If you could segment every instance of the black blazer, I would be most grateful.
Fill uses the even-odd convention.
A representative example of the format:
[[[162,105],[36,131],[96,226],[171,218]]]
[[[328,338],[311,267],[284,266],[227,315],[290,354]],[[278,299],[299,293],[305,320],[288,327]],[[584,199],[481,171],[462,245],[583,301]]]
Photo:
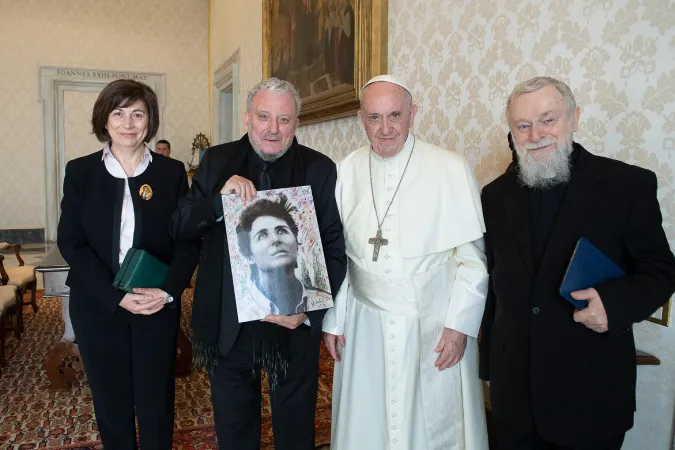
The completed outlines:
[[[518,170],[508,171],[484,188],[482,193],[490,281],[480,347],[480,378],[490,381],[492,408],[495,419],[518,430],[531,431],[533,426],[544,439],[566,445],[610,438],[632,427],[635,407],[636,364],[632,325],[645,319],[666,302],[675,289],[675,261],[662,227],[662,218],[657,197],[657,179],[653,172],[617,161],[593,155],[575,143],[580,153],[572,171],[569,189],[562,203],[539,267],[533,266],[529,229],[528,190],[518,183]],[[574,307],[559,295],[558,290],[577,240],[584,236],[625,270],[629,275],[594,286],[602,300],[608,316],[609,332],[598,334],[573,321]]]
[[[69,161],[66,168],[57,241],[59,250],[70,267],[66,284],[71,288],[71,298],[77,301],[95,302],[97,305],[85,305],[114,314],[125,293],[111,286],[119,267],[118,261],[122,203],[124,192],[124,179],[118,179],[109,174],[102,159],[102,150],[92,154]],[[141,175],[128,179],[135,215],[133,247],[146,250],[170,266],[170,271],[161,289],[173,296],[176,300],[171,306],[179,305],[181,293],[191,279],[198,257],[198,246],[189,242],[175,243],[168,232],[171,215],[188,188],[186,172],[181,162],[153,153],[153,160]],[[152,197],[148,200],[140,199],[139,190],[146,183],[152,188]]]
[[[215,221],[223,215],[220,190],[228,179],[235,175],[244,175],[247,152],[252,151],[246,134],[240,140],[210,148],[205,154],[193,179],[191,188],[175,213],[172,222],[172,233],[183,239],[202,239],[200,267],[197,277],[193,310],[193,334],[199,351],[200,343],[213,348],[220,340],[219,354],[226,355],[234,343],[241,327],[238,321],[232,276],[224,224]],[[295,155],[291,185],[311,185],[329,279],[333,296],[337,294],[346,273],[346,260],[343,230],[335,198],[335,186],[337,177],[336,164],[323,154],[301,145],[294,139],[293,144]],[[325,310],[307,312],[313,333],[319,336]],[[217,323],[213,318],[221,318]]]

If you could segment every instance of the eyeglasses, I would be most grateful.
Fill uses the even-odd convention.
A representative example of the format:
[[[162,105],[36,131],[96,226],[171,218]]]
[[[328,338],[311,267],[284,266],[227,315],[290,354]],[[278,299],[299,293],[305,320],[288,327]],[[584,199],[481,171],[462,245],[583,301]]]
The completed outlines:
[[[397,124],[403,121],[406,116],[407,115],[400,111],[396,111],[391,113],[386,116],[388,121],[388,122]],[[368,124],[376,126],[376,125],[380,125],[383,121],[383,116],[379,114],[371,114],[366,116],[366,121],[367,119]]]

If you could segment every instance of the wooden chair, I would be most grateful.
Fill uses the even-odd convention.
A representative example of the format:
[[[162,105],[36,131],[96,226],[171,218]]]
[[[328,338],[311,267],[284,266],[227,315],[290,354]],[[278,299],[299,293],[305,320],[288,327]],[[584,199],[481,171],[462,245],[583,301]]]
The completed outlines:
[[[38,312],[38,307],[36,302],[37,280],[35,273],[35,266],[26,266],[20,254],[21,244],[10,244],[6,242],[0,242],[0,250],[10,251],[14,251],[16,257],[19,263],[18,267],[5,268],[10,280],[7,284],[16,286],[20,301],[22,306],[31,305],[34,312]],[[30,290],[31,292],[31,297],[30,301],[23,302],[24,294]]]
[[[17,339],[20,339],[23,326],[22,321],[21,307],[20,305],[21,301],[18,296],[18,291],[16,286],[11,285],[7,285],[9,278],[3,264],[4,256],[0,255],[0,365],[5,365],[6,363],[4,352],[4,344],[6,331],[13,330]]]

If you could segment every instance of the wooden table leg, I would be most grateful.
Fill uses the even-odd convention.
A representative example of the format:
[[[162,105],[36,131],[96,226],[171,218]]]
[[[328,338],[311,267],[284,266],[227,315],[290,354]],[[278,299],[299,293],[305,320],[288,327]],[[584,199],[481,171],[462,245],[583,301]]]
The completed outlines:
[[[67,366],[62,366],[63,360],[70,355],[79,359],[80,355],[77,345],[70,342],[59,342],[48,352],[45,363],[45,368],[48,380],[49,380],[51,389],[59,389],[66,388],[70,386],[75,377],[76,371],[73,367]]]
[[[179,327],[177,347],[176,374],[177,377],[183,377],[190,374],[191,362],[192,358],[191,343],[181,328]]]
[[[79,370],[69,366],[63,366],[63,362],[66,357],[72,356],[80,359],[79,349],[75,343],[60,341],[48,352],[45,363],[45,368],[51,389],[60,389],[69,387],[74,379],[76,374]],[[192,356],[191,343],[183,331],[179,328],[178,339],[178,345],[176,364],[176,376],[180,377],[189,376],[191,369],[191,362]]]

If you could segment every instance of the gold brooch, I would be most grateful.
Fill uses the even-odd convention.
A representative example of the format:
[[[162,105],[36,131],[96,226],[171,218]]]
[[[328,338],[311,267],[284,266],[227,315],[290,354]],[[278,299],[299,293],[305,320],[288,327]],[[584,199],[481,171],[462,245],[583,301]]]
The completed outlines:
[[[144,200],[150,200],[152,197],[153,193],[152,189],[149,184],[146,184],[142,185],[139,191],[139,196]]]

